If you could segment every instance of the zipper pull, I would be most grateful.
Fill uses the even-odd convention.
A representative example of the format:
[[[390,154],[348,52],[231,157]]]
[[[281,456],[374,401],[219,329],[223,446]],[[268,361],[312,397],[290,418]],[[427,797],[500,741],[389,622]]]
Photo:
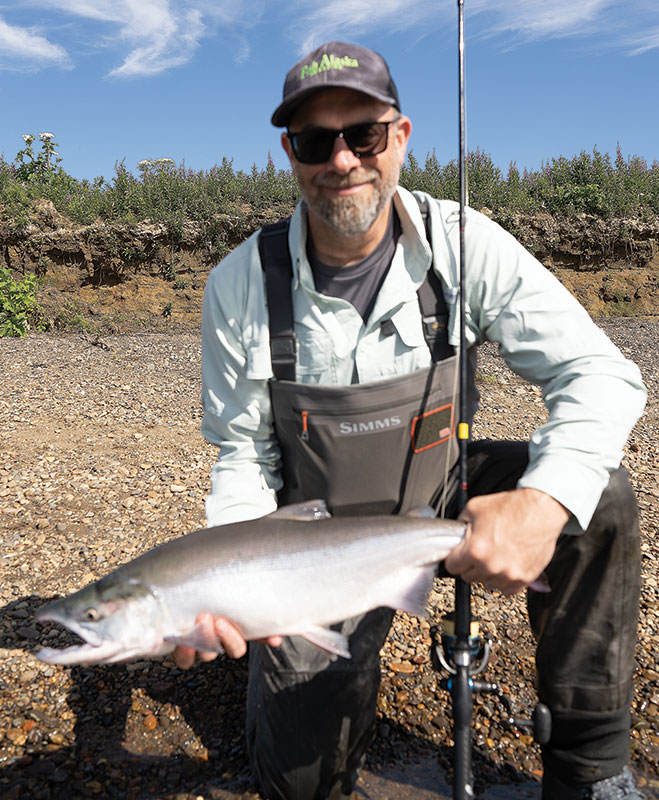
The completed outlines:
[[[301,439],[305,441],[309,441],[308,422],[308,411],[302,409],[301,413],[302,419],[302,426]]]

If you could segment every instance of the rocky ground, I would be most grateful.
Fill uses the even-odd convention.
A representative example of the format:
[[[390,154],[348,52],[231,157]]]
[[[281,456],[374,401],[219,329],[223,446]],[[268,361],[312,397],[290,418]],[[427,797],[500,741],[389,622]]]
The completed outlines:
[[[36,626],[32,614],[44,602],[83,586],[157,543],[190,531],[203,523],[203,501],[215,452],[200,436],[200,342],[197,333],[143,334],[104,337],[35,335],[23,340],[0,340],[3,389],[0,401],[0,616],[0,796],[6,800],[90,798],[256,799],[245,758],[242,727],[246,664],[223,659],[181,673],[170,660],[114,666],[60,668],[40,664],[33,655],[42,645],[64,646],[72,637],[56,627]],[[379,700],[378,734],[355,798],[447,798],[450,733],[450,704],[429,664],[429,622],[400,614],[383,651],[383,682]],[[647,412],[632,434],[625,457],[639,499],[643,537],[643,590],[631,739],[634,768],[648,798],[659,798],[659,678],[658,543],[659,467],[657,438],[659,389],[657,347],[659,320],[614,319],[601,323],[623,352],[640,365],[651,394]],[[501,709],[491,696],[477,697],[474,718],[476,787],[482,797],[538,797],[537,781],[541,774],[538,749],[529,736],[503,725]],[[498,680],[523,717],[533,708],[533,652],[522,598],[507,599],[474,586],[474,609],[494,646],[487,677]],[[539,392],[513,376],[490,347],[484,348],[478,375],[485,402],[474,426],[475,437],[526,437],[544,416]],[[451,607],[451,582],[437,581],[430,623]]]

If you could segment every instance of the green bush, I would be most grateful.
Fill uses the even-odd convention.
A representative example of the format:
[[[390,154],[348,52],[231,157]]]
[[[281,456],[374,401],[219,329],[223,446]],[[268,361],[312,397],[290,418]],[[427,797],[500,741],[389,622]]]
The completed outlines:
[[[77,180],[63,171],[51,134],[40,134],[41,153],[31,150],[35,137],[25,134],[25,146],[11,164],[0,157],[0,221],[18,233],[28,224],[32,207],[39,198],[49,199],[61,214],[84,225],[97,221],[133,222],[147,220],[165,225],[173,246],[184,238],[189,223],[193,222],[210,250],[220,256],[269,217],[289,215],[300,196],[292,170],[277,170],[269,154],[264,170],[254,165],[249,173],[236,170],[228,157],[208,170],[195,171],[166,157],[139,161],[136,175],[120,160],[111,179]],[[504,175],[488,154],[478,149],[467,154],[468,203],[473,207],[512,212],[546,212],[566,216],[587,212],[603,217],[655,215],[659,213],[659,163],[655,161],[651,167],[637,155],[625,158],[618,146],[615,160],[594,148],[591,153],[584,151],[570,158],[560,156],[543,163],[539,170],[521,172],[513,162]],[[411,150],[401,170],[400,182],[405,188],[423,190],[438,198],[458,199],[459,185],[457,160],[441,165],[433,151],[422,164]]]
[[[466,159],[467,173],[468,204],[476,208],[484,207],[510,211],[547,212],[568,217],[584,212],[603,217],[635,217],[659,214],[659,162],[655,161],[650,168],[644,159],[634,156],[625,159],[618,146],[615,161],[595,148],[591,153],[584,151],[570,159],[562,156],[542,164],[541,170],[520,173],[515,163],[511,163],[505,177],[493,163],[489,155],[479,150],[469,153]],[[439,164],[434,153],[428,156],[423,169],[411,150],[407,160],[401,170],[401,183],[405,188],[426,191],[433,196],[459,200],[458,163],[454,160],[443,166]]]
[[[26,335],[30,327],[30,322],[34,323],[37,327],[41,327],[40,320],[40,311],[36,298],[37,277],[32,274],[27,275],[22,281],[15,280],[8,269],[0,266],[0,337],[8,336],[21,337]]]

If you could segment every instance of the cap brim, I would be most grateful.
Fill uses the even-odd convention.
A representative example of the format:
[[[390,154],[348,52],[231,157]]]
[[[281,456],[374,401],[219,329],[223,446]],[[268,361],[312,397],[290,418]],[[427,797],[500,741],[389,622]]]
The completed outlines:
[[[277,107],[272,115],[271,120],[272,125],[278,127],[286,127],[297,109],[306,99],[317,92],[332,88],[347,88],[364,94],[388,105],[393,105],[399,110],[399,106],[392,102],[391,97],[383,93],[374,92],[371,88],[361,87],[353,83],[349,85],[340,81],[333,82],[327,81],[326,83],[302,90],[290,96]]]

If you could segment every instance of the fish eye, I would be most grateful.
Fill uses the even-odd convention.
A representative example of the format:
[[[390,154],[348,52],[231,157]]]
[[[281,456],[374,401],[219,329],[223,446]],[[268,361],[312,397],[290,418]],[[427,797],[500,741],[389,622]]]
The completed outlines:
[[[86,621],[94,622],[100,620],[100,615],[97,609],[93,607],[90,607],[84,611],[83,616]]]

